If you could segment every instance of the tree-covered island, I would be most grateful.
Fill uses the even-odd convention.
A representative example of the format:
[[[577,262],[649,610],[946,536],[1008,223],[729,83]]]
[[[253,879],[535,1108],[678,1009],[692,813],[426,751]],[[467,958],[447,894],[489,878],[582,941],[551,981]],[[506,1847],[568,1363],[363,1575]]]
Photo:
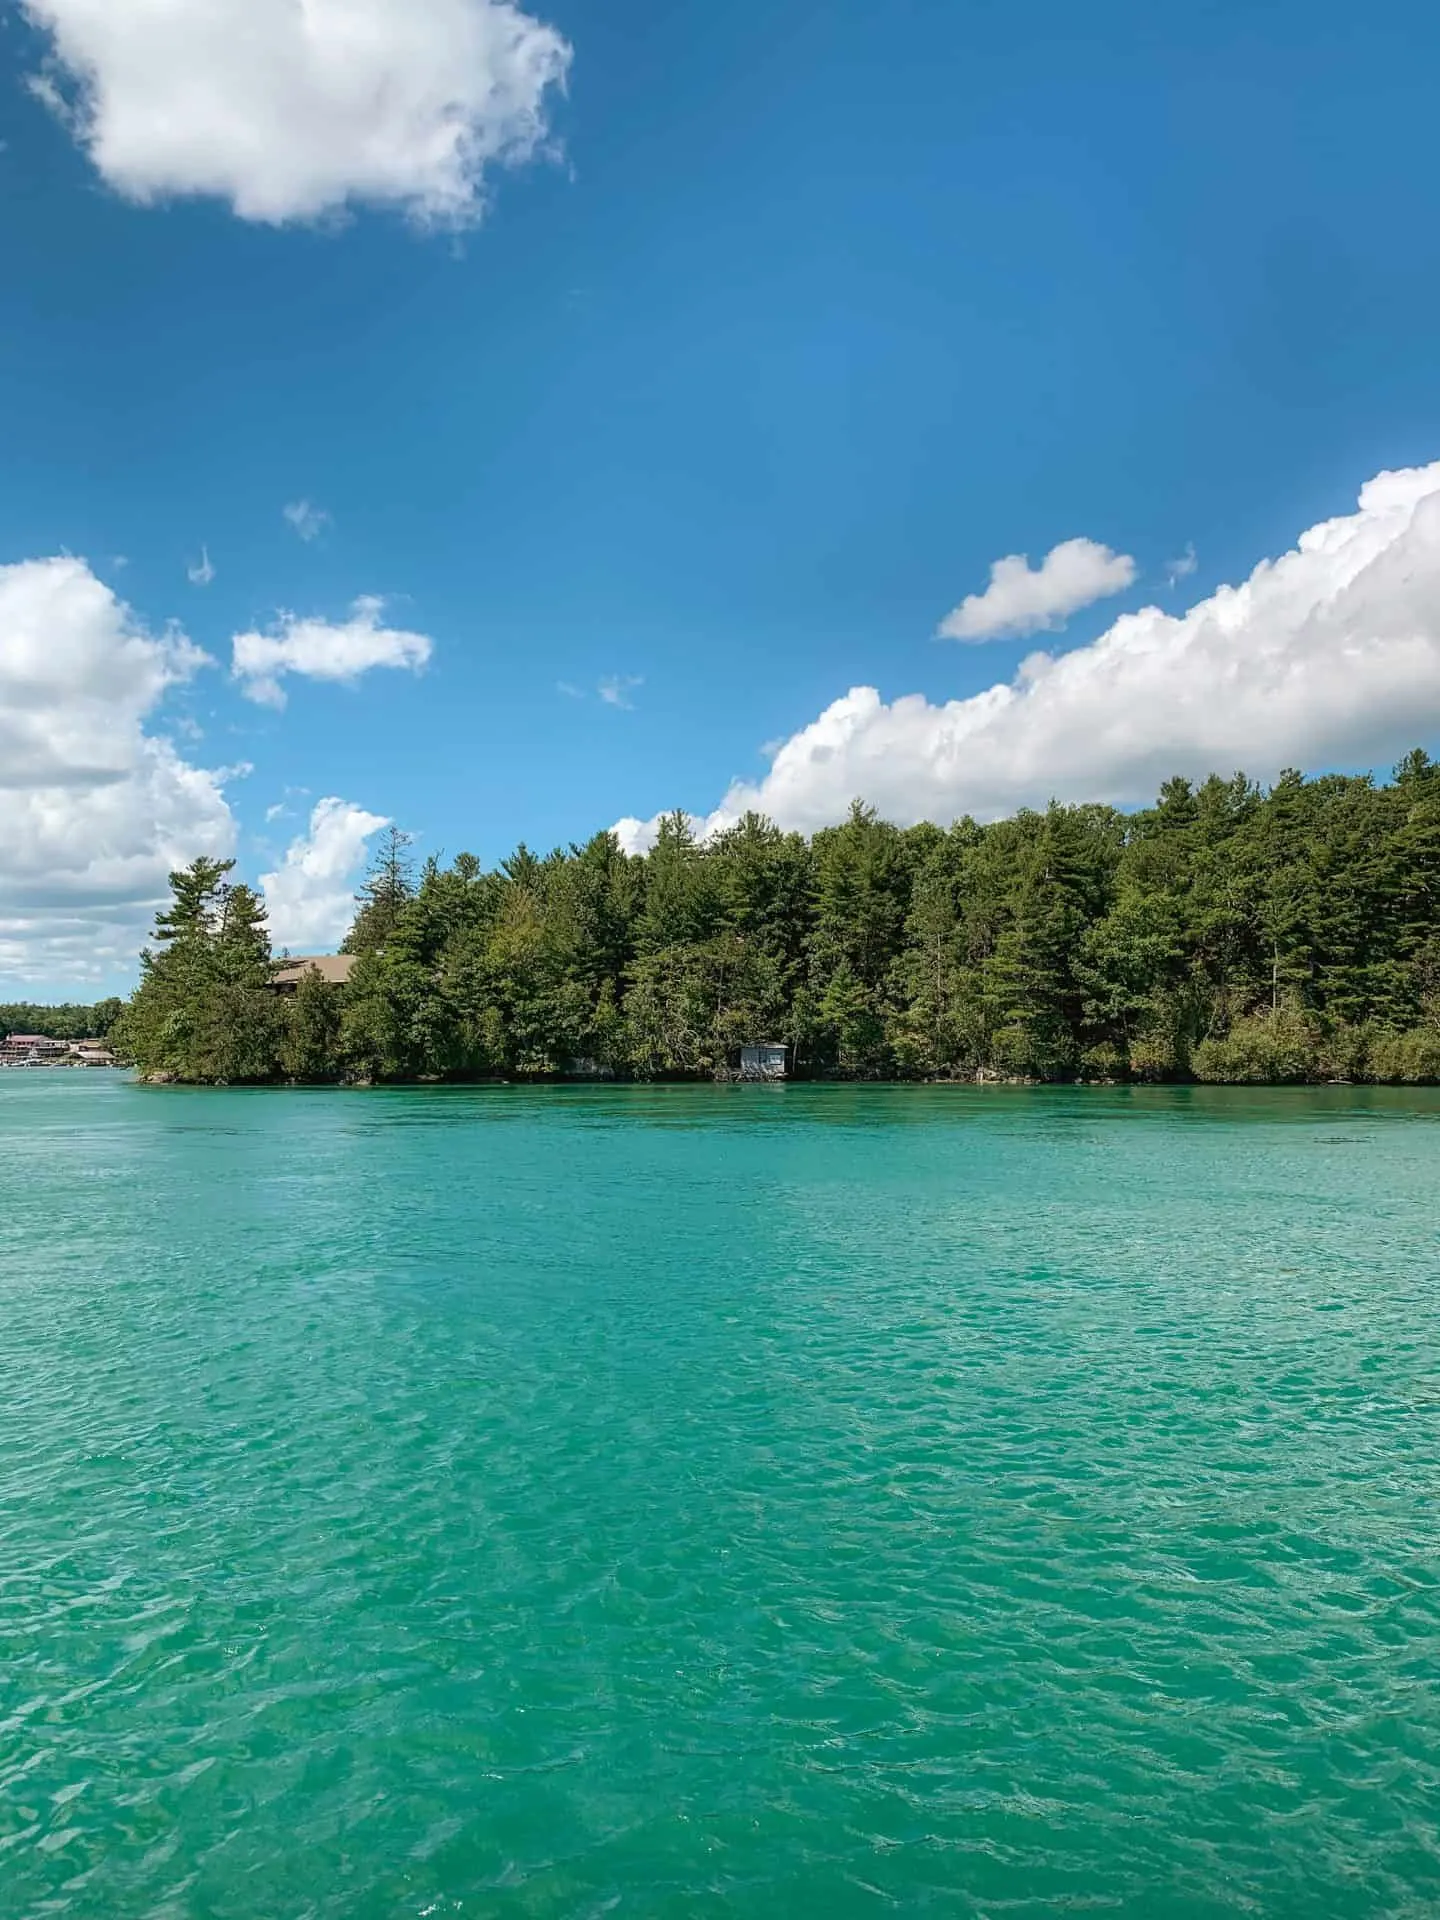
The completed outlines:
[[[706,1078],[732,1069],[745,1045],[782,1041],[799,1076],[1245,1082],[1440,1082],[1440,764],[1417,750],[1381,785],[1366,777],[1285,773],[1268,793],[1243,778],[1166,782],[1154,807],[1127,814],[1107,805],[1054,805],[997,822],[895,828],[858,803],[846,822],[805,839],[754,815],[701,844],[677,814],[647,856],[626,856],[610,833],[540,857],[523,846],[493,872],[469,854],[413,868],[405,835],[392,830],[361,894],[345,949],[356,961],[343,987],[306,972],[293,995],[279,996],[262,900],[219,862],[200,860],[180,874],[114,1038],[146,1077],[196,1084],[390,1082],[610,1074],[622,1078]]]

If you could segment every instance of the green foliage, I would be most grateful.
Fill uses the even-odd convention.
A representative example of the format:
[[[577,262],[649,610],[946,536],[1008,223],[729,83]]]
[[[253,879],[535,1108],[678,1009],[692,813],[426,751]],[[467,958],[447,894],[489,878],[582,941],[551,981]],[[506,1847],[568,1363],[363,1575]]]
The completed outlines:
[[[92,1006],[79,1004],[47,1005],[28,1003],[0,1004],[0,1037],[14,1032],[67,1041],[108,1037],[123,1009],[124,1003],[117,998],[109,998]]]
[[[249,887],[227,880],[234,863],[201,859],[171,876],[172,904],[155,921],[156,950],[141,955],[141,984],[116,1026],[112,1039],[146,1077],[201,1083],[238,1084],[266,1082],[278,1077],[284,1028],[283,1012],[269,985],[272,971],[263,905]]]
[[[386,829],[357,902],[358,913],[344,947],[346,952],[359,955],[383,948],[397,929],[407,903],[413,898],[415,890],[413,863],[410,856],[411,837],[392,824]]]
[[[267,990],[269,958],[260,903],[213,861],[180,873],[120,1032],[145,1071],[187,1079],[402,1080],[564,1075],[701,1076],[734,1070],[746,1044],[784,1042],[801,1074],[1293,1083],[1326,1080],[1440,1081],[1440,768],[1420,752],[1407,757],[1387,786],[1359,777],[1283,775],[1267,795],[1242,777],[1167,781],[1154,807],[1127,816],[1107,806],[1054,806],[985,825],[893,827],[858,803],[844,823],[805,840],[754,814],[702,843],[681,814],[665,819],[649,856],[626,857],[611,834],[541,856],[524,846],[492,872],[468,854],[414,871],[405,834],[390,832],[366,880],[346,948],[358,961],[343,992],[311,978],[283,1002]]]
[[[322,1083],[339,1078],[342,1001],[341,990],[325,982],[314,968],[304,973],[286,1012],[285,1026],[279,1045],[280,1064],[286,1077],[297,1082]]]
[[[1222,1084],[1271,1084],[1302,1083],[1319,1077],[1319,1036],[1315,1024],[1294,1006],[1286,1006],[1237,1022],[1223,1038],[1206,1039],[1194,1050],[1193,1069],[1197,1080]]]
[[[1368,1065],[1368,1077],[1381,1082],[1435,1085],[1440,1083],[1440,1026],[1382,1035],[1371,1049]]]

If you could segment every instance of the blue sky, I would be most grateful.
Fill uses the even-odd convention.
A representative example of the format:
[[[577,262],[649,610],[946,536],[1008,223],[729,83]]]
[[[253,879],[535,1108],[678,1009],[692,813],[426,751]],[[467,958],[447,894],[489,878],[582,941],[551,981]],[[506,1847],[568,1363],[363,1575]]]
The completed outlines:
[[[1326,0],[1072,7],[774,1],[766,10],[573,0],[528,9],[568,50],[568,88],[537,93],[546,133],[526,163],[485,168],[483,221],[360,186],[348,208],[255,218],[198,133],[139,190],[134,132],[105,148],[103,112],[67,126],[28,83],[45,68],[74,94],[74,48],[92,53],[118,124],[129,88],[161,103],[228,86],[226,0],[195,0],[215,30],[189,50],[86,42],[94,0],[11,1],[0,37],[0,528],[0,564],[79,556],[160,643],[170,621],[218,663],[132,705],[142,739],[167,737],[187,767],[224,769],[229,828],[205,800],[197,840],[228,832],[247,873],[276,870],[321,798],[402,822],[427,852],[544,847],[677,804],[705,816],[737,780],[807,827],[835,808],[842,787],[767,786],[767,746],[801,737],[854,686],[938,705],[1011,683],[1027,654],[1086,648],[1120,613],[1154,603],[1176,617],[1355,503],[1372,476],[1440,459],[1440,269],[1433,134],[1440,84],[1440,14],[1414,3],[1361,12]],[[130,935],[186,825],[173,805],[155,844],[116,849],[123,880],[45,835],[0,878],[0,991],[119,985]],[[1353,733],[1337,723],[1344,686],[1317,718],[1258,700],[1197,740],[1160,729],[1178,764],[1225,753],[1262,777],[1308,746],[1332,764],[1370,764],[1440,738],[1440,630],[1407,611],[1376,680],[1348,642],[1396,621],[1364,603],[1315,669],[1355,673]],[[343,627],[360,596],[384,597],[381,625],[431,642],[424,669],[373,667],[348,684],[291,673],[284,708],[256,703],[228,674],[235,634],[272,632],[281,613]],[[1133,559],[1133,585],[1042,625],[965,645],[936,631],[1000,560],[1082,538]],[[910,734],[890,722],[852,766],[897,814],[1046,799],[1048,733],[970,788],[907,774]],[[1396,580],[1437,562],[1422,508],[1440,477],[1409,489],[1373,540]],[[1057,745],[1052,789],[1127,800],[1149,763],[1074,762]],[[1263,616],[1304,634],[1334,585],[1310,582]],[[407,0],[448,33],[491,0]],[[77,771],[22,770],[10,779],[40,809]],[[328,909],[301,900],[296,863],[287,926],[323,937]],[[1129,727],[1144,730],[1146,689],[1120,678]],[[383,29],[393,0],[345,0]],[[283,510],[303,501],[317,512],[306,540]],[[71,692],[57,681],[53,727],[63,734]],[[351,883],[319,861],[318,892]]]

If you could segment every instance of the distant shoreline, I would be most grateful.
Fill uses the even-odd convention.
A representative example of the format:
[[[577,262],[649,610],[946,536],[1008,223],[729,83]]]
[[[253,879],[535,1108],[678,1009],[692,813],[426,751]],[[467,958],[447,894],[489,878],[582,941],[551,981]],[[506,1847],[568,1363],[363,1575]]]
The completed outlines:
[[[1208,1090],[1253,1091],[1392,1090],[1410,1092],[1440,1091],[1440,1081],[1353,1079],[1204,1080],[1195,1077],[1162,1081],[1077,1079],[1056,1080],[952,1076],[908,1077],[793,1077],[763,1081],[728,1075],[669,1076],[652,1078],[543,1075],[452,1078],[434,1076],[374,1081],[279,1079],[231,1082],[187,1080],[165,1075],[141,1075],[126,1067],[98,1070],[126,1075],[137,1085],[163,1091],[341,1092],[359,1095],[391,1091],[527,1090],[532,1091],[612,1091],[714,1088],[735,1091],[791,1091],[815,1089],[882,1089],[908,1091],[944,1088],[987,1092],[1022,1091],[1166,1092]]]

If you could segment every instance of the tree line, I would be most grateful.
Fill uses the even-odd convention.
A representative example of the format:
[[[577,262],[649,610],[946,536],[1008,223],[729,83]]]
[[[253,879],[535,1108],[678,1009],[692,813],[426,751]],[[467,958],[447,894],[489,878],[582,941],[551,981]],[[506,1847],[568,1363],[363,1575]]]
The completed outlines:
[[[124,1002],[116,996],[92,1005],[77,1004],[47,1005],[26,1002],[0,1004],[0,1035],[23,1034],[63,1041],[107,1038],[123,1010]]]
[[[178,875],[116,1036],[144,1074],[193,1082],[389,1082],[609,1074],[624,1078],[704,1078],[732,1070],[745,1044],[783,1041],[801,1077],[1247,1082],[1440,1082],[1440,764],[1416,750],[1384,784],[1366,776],[1284,774],[1268,792],[1244,778],[1170,779],[1147,810],[1056,804],[989,824],[893,826],[857,802],[845,823],[804,838],[754,814],[701,843],[680,814],[666,819],[649,854],[629,857],[609,832],[542,856],[523,846],[492,871],[471,854],[413,865],[406,835],[392,830],[365,883],[345,949],[356,961],[343,989],[308,974],[293,998],[277,997],[262,902],[221,863],[202,860]]]

